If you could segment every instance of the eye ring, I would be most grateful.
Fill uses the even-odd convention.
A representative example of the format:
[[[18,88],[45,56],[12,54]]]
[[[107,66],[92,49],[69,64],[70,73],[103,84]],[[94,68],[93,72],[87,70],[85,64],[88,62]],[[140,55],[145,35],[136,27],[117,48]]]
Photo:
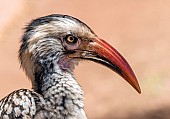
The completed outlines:
[[[78,39],[78,38],[72,35],[67,35],[65,39],[67,43],[72,44],[73,44],[77,43]]]

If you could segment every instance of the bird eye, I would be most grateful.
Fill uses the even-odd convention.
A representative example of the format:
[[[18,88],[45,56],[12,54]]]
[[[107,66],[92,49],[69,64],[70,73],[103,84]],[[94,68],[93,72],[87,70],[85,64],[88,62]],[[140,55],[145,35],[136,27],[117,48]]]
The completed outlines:
[[[79,39],[71,35],[67,35],[69,36],[66,36],[66,42],[69,43],[73,44],[77,43],[78,40]]]
[[[81,41],[79,38],[69,34],[70,35],[67,35],[64,39],[63,46],[64,44],[65,49],[69,50],[73,50],[78,49],[79,45],[80,45]]]

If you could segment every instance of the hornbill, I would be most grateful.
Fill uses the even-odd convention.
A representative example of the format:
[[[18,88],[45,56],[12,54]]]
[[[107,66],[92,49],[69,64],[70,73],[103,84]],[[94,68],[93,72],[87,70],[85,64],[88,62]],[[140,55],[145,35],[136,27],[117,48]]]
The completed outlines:
[[[141,93],[139,85],[135,75],[127,61],[123,57],[120,53],[105,41],[98,37],[87,25],[76,18],[66,15],[56,14],[52,14],[47,16],[41,17],[32,21],[31,23],[27,25],[21,41],[21,45],[19,51],[19,58],[21,65],[25,71],[32,84],[32,90],[26,89],[20,89],[15,91],[11,93],[0,101],[0,118],[3,119],[88,119],[84,111],[83,95],[83,91],[80,86],[75,79],[73,73],[74,68],[77,63],[82,60],[87,60],[96,62],[105,66],[109,68],[118,74],[128,82],[137,92]]]

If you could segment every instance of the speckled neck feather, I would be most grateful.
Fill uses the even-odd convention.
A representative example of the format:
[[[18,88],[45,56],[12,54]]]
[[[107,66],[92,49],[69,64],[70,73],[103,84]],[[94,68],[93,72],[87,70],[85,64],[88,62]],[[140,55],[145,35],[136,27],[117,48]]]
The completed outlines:
[[[84,106],[83,101],[83,92],[71,73],[66,71],[63,71],[57,63],[57,60],[56,60],[48,62],[49,61],[46,61],[42,62],[44,67],[43,70],[36,73],[35,74],[35,84],[34,89],[37,93],[41,94],[49,107],[53,109],[57,112],[60,112],[61,118],[62,116],[64,117],[67,115],[73,116],[77,115],[77,110],[79,110],[83,109]]]

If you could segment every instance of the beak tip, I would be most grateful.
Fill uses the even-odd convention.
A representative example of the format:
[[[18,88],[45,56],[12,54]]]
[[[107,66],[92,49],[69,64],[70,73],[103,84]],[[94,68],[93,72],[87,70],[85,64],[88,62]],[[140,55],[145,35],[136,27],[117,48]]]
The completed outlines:
[[[140,95],[141,93],[141,89],[137,79],[134,73],[133,72],[133,71],[129,66],[128,70],[125,70],[126,74],[127,75],[123,75],[122,78],[123,78],[137,91]],[[127,72],[126,73],[126,71],[127,71]],[[130,72],[130,73],[129,74],[129,72]]]
[[[137,86],[136,86],[135,90],[140,94],[141,94],[141,90],[139,85]]]
[[[137,91],[140,95],[141,94],[141,90],[139,86],[138,88]]]
[[[135,83],[132,83],[132,87],[140,94],[141,94],[141,89],[137,80],[136,78]]]

